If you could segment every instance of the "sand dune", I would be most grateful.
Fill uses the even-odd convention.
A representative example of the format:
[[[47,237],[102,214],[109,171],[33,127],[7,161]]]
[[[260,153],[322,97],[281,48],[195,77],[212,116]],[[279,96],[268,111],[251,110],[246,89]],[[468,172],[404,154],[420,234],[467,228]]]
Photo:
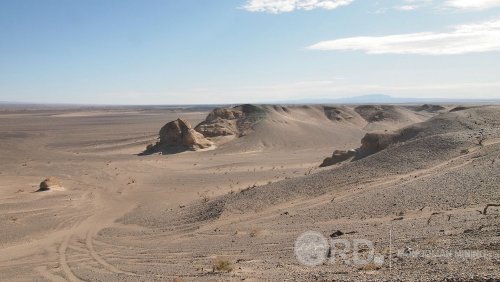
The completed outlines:
[[[362,281],[385,280],[472,280],[499,279],[498,256],[500,210],[493,205],[486,215],[482,212],[486,205],[500,203],[500,108],[492,106],[459,108],[454,106],[291,106],[246,105],[212,112],[174,109],[108,110],[102,112],[62,109],[0,113],[0,249],[0,280],[29,281],[170,281],[180,277],[183,281],[338,280]],[[364,268],[351,265],[325,263],[315,267],[307,267],[297,261],[293,249],[296,238],[307,230],[319,231],[327,236],[338,230],[344,239],[367,239],[374,242],[376,251],[387,261],[379,267]],[[217,146],[214,150],[161,155],[137,156],[148,144],[156,140],[159,131],[165,124],[179,118],[186,119]],[[479,259],[400,256],[397,250],[478,250],[483,256]],[[318,168],[324,158],[335,151],[362,147],[374,149],[370,153],[326,168]],[[42,180],[50,176],[57,177],[65,190],[36,193]],[[213,266],[218,261],[228,262],[233,270],[228,273]]]

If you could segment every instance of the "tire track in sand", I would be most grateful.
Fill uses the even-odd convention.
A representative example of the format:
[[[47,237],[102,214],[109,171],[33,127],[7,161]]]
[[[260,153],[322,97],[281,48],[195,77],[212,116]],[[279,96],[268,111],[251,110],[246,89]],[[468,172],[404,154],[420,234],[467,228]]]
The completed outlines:
[[[67,260],[67,256],[66,252],[69,244],[69,240],[71,239],[72,235],[67,235],[60,246],[58,251],[59,255],[59,262],[62,269],[66,277],[69,281],[82,281],[82,280],[75,276],[70,267]]]
[[[93,237],[92,232],[88,232],[86,238],[86,247],[89,252],[89,253],[94,260],[106,269],[111,272],[119,274],[136,275],[135,273],[128,272],[121,270],[113,265],[109,263],[99,255],[97,251],[96,252],[93,243]]]

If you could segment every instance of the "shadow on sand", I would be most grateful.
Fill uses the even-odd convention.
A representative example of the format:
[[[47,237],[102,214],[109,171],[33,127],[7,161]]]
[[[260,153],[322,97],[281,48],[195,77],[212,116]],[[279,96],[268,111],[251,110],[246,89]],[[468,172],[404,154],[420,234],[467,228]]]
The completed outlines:
[[[141,156],[145,156],[157,154],[166,155],[171,155],[180,153],[188,151],[193,151],[188,148],[184,146],[179,146],[167,147],[156,144],[158,145],[149,146],[142,152],[136,155]]]

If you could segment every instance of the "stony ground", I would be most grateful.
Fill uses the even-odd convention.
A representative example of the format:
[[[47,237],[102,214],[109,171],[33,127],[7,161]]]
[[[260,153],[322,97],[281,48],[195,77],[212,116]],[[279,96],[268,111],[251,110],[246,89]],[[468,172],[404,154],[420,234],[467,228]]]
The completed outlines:
[[[167,122],[180,117],[196,124],[206,117],[208,110],[175,111],[167,109],[57,110],[3,111],[0,117],[1,182],[0,187],[0,278],[11,281],[238,281],[394,281],[497,281],[500,277],[500,208],[493,206],[484,211],[486,204],[500,204],[500,107],[480,107],[448,112],[448,107],[435,117],[406,129],[410,137],[366,158],[319,169],[319,164],[336,149],[358,148],[363,134],[374,127],[383,128],[384,120],[365,125],[357,115],[356,122],[324,118],[322,108],[306,108],[279,109],[257,127],[253,135],[226,143],[213,150],[167,155],[137,156],[155,138],[159,129]],[[345,264],[335,248],[317,267],[300,264],[293,249],[297,238],[306,231],[318,232],[328,239],[340,239],[352,243],[356,240],[372,241],[377,260],[364,265]],[[387,121],[387,126],[396,130],[417,118],[428,119],[431,115],[406,108],[390,108],[390,119],[409,112],[399,126]],[[65,190],[33,193],[47,176],[58,176]],[[345,248],[346,260],[369,256],[369,250]],[[352,108],[342,108],[341,116],[357,114]],[[372,116],[373,108],[369,108],[363,114]]]

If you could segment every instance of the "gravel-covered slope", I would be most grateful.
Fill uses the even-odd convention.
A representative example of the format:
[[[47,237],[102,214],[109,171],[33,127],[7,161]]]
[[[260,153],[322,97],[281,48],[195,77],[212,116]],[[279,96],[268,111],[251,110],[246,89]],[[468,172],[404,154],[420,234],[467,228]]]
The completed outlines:
[[[348,198],[341,204],[335,204],[330,212],[337,217],[347,216],[354,213],[365,213],[374,216],[391,214],[396,210],[421,208],[427,206],[452,207],[465,206],[500,199],[500,190],[498,186],[500,144],[495,143],[500,136],[500,107],[479,107],[451,113],[442,114],[422,123],[401,130],[402,134],[411,134],[407,141],[394,143],[386,149],[368,157],[311,175],[252,188],[217,198],[207,204],[196,204],[180,211],[179,215],[166,217],[184,223],[216,219],[223,213],[242,213],[266,209],[281,203],[329,194],[344,193],[351,190],[364,189],[363,193]],[[478,137],[485,140],[483,145],[479,145]],[[368,186],[376,186],[372,190]]]

